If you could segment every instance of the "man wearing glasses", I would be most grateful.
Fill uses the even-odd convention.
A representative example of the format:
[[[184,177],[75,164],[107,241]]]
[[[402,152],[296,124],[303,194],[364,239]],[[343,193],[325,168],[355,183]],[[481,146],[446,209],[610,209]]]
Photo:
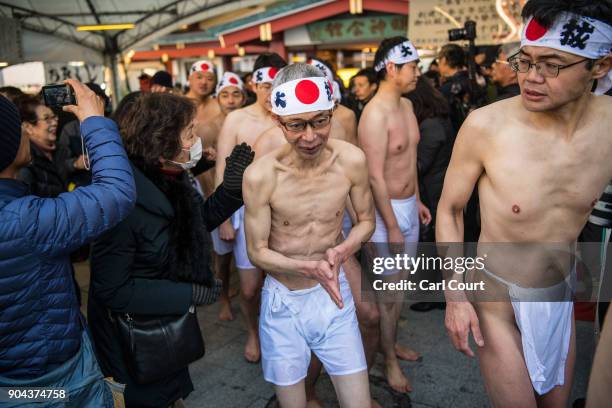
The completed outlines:
[[[510,58],[510,65],[517,73],[521,94],[474,111],[462,126],[456,141],[439,205],[436,238],[438,242],[461,242],[463,235],[463,209],[476,183],[479,189],[482,226],[479,242],[479,252],[486,243],[504,243],[503,262],[489,256],[479,277],[488,285],[506,288],[504,297],[471,303],[464,292],[447,291],[446,326],[454,347],[468,356],[474,356],[467,339],[471,330],[477,344],[481,370],[492,406],[533,407],[537,406],[566,407],[572,384],[575,355],[575,340],[571,289],[555,301],[544,301],[537,297],[528,302],[521,294],[544,292],[571,277],[572,258],[551,257],[550,252],[529,243],[553,243],[571,248],[588,218],[593,206],[612,177],[611,99],[591,93],[594,80],[604,78],[610,72],[612,36],[610,2],[594,1],[582,3],[539,0],[530,0],[522,11],[525,24],[522,34],[520,52]],[[510,259],[507,255],[511,243],[530,251],[528,262],[523,251]],[[452,279],[464,279],[458,273]],[[596,20],[606,15],[607,21]]]
[[[267,274],[262,293],[260,317],[260,332],[264,378],[274,384],[279,405],[286,408],[307,406],[305,380],[312,351],[323,364],[332,381],[341,407],[370,407],[367,366],[350,288],[341,265],[370,237],[374,226],[373,202],[369,188],[365,155],[359,148],[340,140],[329,140],[332,111],[334,106],[332,85],[317,68],[306,64],[293,64],[282,69],[275,78],[271,95],[273,118],[285,135],[287,143],[256,161],[246,170],[243,185],[247,247],[250,259]],[[342,216],[349,195],[357,216],[357,222],[346,239],[341,239]]]
[[[520,43],[516,42],[504,44],[499,47],[496,59],[492,66],[491,78],[498,88],[497,95],[493,102],[495,102],[515,96],[520,95],[520,90],[516,71],[511,67],[508,61],[508,58],[517,54],[520,48]]]

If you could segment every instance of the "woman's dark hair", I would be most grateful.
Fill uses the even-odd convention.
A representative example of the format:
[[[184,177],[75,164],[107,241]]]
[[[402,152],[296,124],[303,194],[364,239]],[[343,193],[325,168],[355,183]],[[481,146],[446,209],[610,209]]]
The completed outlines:
[[[408,40],[405,36],[396,36],[395,37],[387,38],[382,41],[375,54],[374,61],[374,67],[378,66],[382,61],[386,59],[391,49],[397,45],[402,43]],[[376,78],[378,82],[385,79],[387,73],[386,68],[382,68],[381,70],[377,71]],[[396,64],[399,70],[405,64]]]
[[[132,92],[123,97],[123,98],[119,103],[116,109],[111,116],[111,117],[118,125],[120,129],[123,121],[126,115],[130,110],[133,106],[138,97],[140,97],[141,93],[140,91],[135,91],[137,92]]]
[[[24,95],[24,91],[23,93],[19,88],[12,86],[3,86],[5,87],[0,87],[0,94],[4,95],[5,97],[13,102],[19,96]]]
[[[427,80],[427,78],[434,84],[434,88],[439,89],[441,85],[440,80],[440,76],[439,72],[431,70],[427,70],[423,75]]]
[[[281,56],[276,53],[264,53],[259,55],[255,61],[253,71],[265,67],[274,67],[279,69],[284,67],[288,64]]]
[[[439,55],[440,58],[443,57],[446,59],[446,63],[452,68],[461,68],[466,66],[466,54],[463,49],[463,48],[456,44],[445,44],[441,49]]]
[[[437,89],[433,88],[425,77],[421,76],[418,80],[415,90],[405,95],[412,103],[416,118],[419,124],[426,119],[437,117],[448,117],[449,113],[449,107],[446,99]]]
[[[21,119],[21,123],[26,122],[34,124],[38,121],[38,117],[36,113],[36,108],[43,103],[38,96],[27,94],[23,94],[16,97],[14,102],[19,112]]]
[[[544,27],[549,28],[562,13],[568,12],[596,19],[612,25],[612,2],[609,0],[529,0],[525,5],[522,11],[521,15],[525,21],[532,16]]]
[[[196,112],[195,106],[188,98],[166,93],[145,93],[135,99],[131,105],[115,114],[115,118],[119,116],[118,123],[128,157],[146,172],[160,168],[159,157],[170,160],[177,156],[181,150],[180,133],[192,120]]]

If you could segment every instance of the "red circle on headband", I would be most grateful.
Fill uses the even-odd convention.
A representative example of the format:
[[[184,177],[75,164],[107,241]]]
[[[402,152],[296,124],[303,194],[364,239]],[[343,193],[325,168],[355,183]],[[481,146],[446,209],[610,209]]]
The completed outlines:
[[[301,103],[306,104],[311,104],[315,102],[319,97],[319,90],[316,84],[309,80],[301,80],[296,86],[295,90],[295,94],[297,98]]]
[[[204,71],[208,71],[209,69],[209,64],[205,63],[202,63],[200,66],[201,70]]]
[[[238,80],[234,77],[230,77],[228,80],[229,83],[237,85],[238,84]]]
[[[532,18],[532,19],[528,25],[525,33],[526,37],[529,41],[535,41],[544,36],[547,31],[547,29],[537,22],[536,18]]]
[[[274,79],[278,71],[278,69],[274,67],[270,67],[268,71],[268,74],[271,79]]]

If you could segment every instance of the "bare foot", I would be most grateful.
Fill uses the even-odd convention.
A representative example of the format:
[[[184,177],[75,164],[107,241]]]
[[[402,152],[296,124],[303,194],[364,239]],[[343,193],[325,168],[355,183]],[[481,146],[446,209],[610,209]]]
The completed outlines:
[[[306,408],[322,408],[322,406],[320,402],[317,398],[315,398],[308,401],[307,402]]]
[[[396,359],[392,362],[385,363],[385,374],[388,382],[392,389],[397,392],[401,393],[412,392],[412,387],[409,381],[402,371]]]
[[[230,303],[228,301],[220,300],[220,307],[218,317],[219,321],[232,321],[234,320],[234,316],[232,312]]]
[[[401,344],[396,343],[395,346],[395,351],[397,358],[407,361],[418,361],[422,358],[421,357],[417,352],[405,346],[399,345]]]
[[[258,335],[254,332],[253,334],[249,333],[245,348],[244,356],[248,363],[258,363],[261,356],[259,339]]]

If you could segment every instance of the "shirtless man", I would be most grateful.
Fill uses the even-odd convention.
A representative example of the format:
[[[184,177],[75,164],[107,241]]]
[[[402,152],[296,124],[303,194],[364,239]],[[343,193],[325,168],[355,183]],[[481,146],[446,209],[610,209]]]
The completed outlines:
[[[218,136],[226,116],[231,112],[242,107],[245,101],[244,85],[241,79],[237,74],[226,71],[216,86],[216,98],[219,104],[220,112],[217,116],[208,121],[204,126],[200,126],[200,136],[204,147],[216,149]],[[218,227],[211,232],[213,244],[213,260],[217,277],[223,281],[223,289],[219,299],[220,304],[219,321],[230,321],[234,319],[231,309],[229,294],[230,271],[233,246],[233,241],[220,240]],[[213,193],[215,186],[215,169],[213,168],[198,176],[206,197]]]
[[[610,24],[593,19],[612,15],[608,1],[594,1],[577,6],[574,2],[530,0],[523,9],[524,24],[520,53],[510,58],[510,64],[517,72],[521,95],[489,105],[470,114],[458,134],[438,208],[437,242],[461,242],[463,235],[462,211],[474,187],[478,183],[482,224],[478,250],[487,243],[564,243],[569,247],[575,242],[599,196],[612,177],[612,141],[610,137],[612,102],[608,96],[595,96],[590,92],[594,79],[604,78],[611,66],[612,30]],[[536,407],[566,407],[571,388],[575,356],[575,341],[572,302],[519,302],[511,296],[512,302],[468,302],[465,292],[447,292],[446,326],[454,347],[468,356],[474,355],[467,342],[470,330],[477,344],[481,370],[492,406]],[[524,288],[540,288],[555,284],[550,276],[569,273],[570,261],[562,271],[555,260],[536,252],[537,267],[516,267],[516,262],[497,263],[496,268],[490,268],[491,256],[487,259],[488,283],[495,281],[517,282],[513,290]],[[564,14],[572,9],[575,14]]]
[[[289,142],[254,163],[247,171],[243,185],[246,211],[245,218],[249,256],[267,275],[262,295],[260,325],[264,378],[274,384],[278,401],[283,408],[305,407],[307,403],[304,381],[312,352],[322,361],[331,379],[342,407],[369,407],[370,403],[367,368],[350,288],[342,270],[343,262],[358,250],[362,242],[368,239],[374,226],[373,205],[369,189],[365,156],[361,150],[345,142],[329,139],[333,104],[331,83],[316,69],[306,64],[294,64],[280,71],[275,81],[272,95],[274,117]],[[350,196],[357,215],[357,223],[346,240],[339,239],[346,199]]]
[[[275,125],[270,114],[271,105],[270,101],[271,83],[277,71],[287,64],[277,53],[261,54],[255,61],[253,79],[258,100],[253,104],[230,113],[224,121],[218,140],[218,149],[216,165],[216,186],[221,184],[225,166],[225,158],[229,156],[234,147],[244,142],[252,146],[257,136]],[[234,258],[240,277],[241,297],[240,304],[247,328],[248,334],[244,355],[248,362],[258,362],[260,358],[260,352],[257,317],[260,293],[263,280],[263,273],[252,264],[247,256],[243,217],[245,209],[241,208],[234,216],[219,227],[219,235],[222,240],[231,241],[235,240],[234,249]]]
[[[380,325],[380,317],[376,303],[368,301],[361,301],[362,279],[360,264],[354,256],[349,256],[343,267],[355,302],[356,310],[366,358],[368,370],[373,366],[376,351],[379,347]],[[260,158],[288,143],[281,127],[275,127],[266,131],[258,137],[253,149],[256,159]],[[321,364],[316,357],[311,359],[311,363],[306,380],[306,389],[309,406],[317,406],[318,402],[315,392],[315,384],[321,369]],[[333,140],[341,140],[356,145],[356,139],[350,137],[336,118],[337,109],[334,109],[329,136]],[[343,220],[343,232],[345,237],[349,235],[353,223],[350,218],[357,220],[349,200],[347,200],[347,210],[350,205],[351,216],[349,218],[346,211]],[[377,406],[373,401],[373,407]],[[348,227],[346,219],[348,217]]]
[[[196,101],[198,109],[196,115],[196,120],[201,126],[220,113],[220,109],[216,99],[212,96],[215,90],[217,79],[214,65],[210,61],[204,60],[194,62],[189,71],[188,81],[189,83],[189,90],[185,96]]]
[[[420,201],[419,197],[416,166],[416,156],[419,133],[417,121],[410,101],[400,96],[415,89],[419,75],[417,51],[409,40],[403,36],[383,40],[375,56],[374,64],[379,80],[378,91],[362,112],[358,133],[359,142],[367,157],[370,182],[376,206],[376,229],[370,240],[378,244],[379,251],[385,243],[404,244],[407,254],[414,256],[419,236],[419,221],[427,224],[432,219],[429,211]],[[379,301],[381,333],[381,348],[385,358],[385,374],[390,386],[397,392],[408,392],[413,389],[399,366],[398,358],[413,361],[419,358],[417,353],[396,343],[397,325],[402,306],[401,298],[393,302]],[[405,279],[409,271],[402,271],[394,275],[393,279]]]

